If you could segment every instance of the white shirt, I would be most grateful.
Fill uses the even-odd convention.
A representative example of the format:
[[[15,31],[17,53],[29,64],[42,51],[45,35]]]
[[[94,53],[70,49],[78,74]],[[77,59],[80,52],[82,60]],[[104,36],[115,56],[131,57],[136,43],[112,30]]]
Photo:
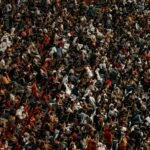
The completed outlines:
[[[105,145],[100,142],[98,142],[98,149],[96,150],[106,150],[106,145]]]
[[[0,68],[3,68],[5,65],[5,60],[3,58],[0,62]]]
[[[16,112],[16,116],[17,116],[21,119],[27,118],[26,117],[26,115],[22,112],[24,111],[24,107],[22,105]]]
[[[89,67],[86,67],[86,70],[89,78],[92,78],[93,76],[93,74]]]

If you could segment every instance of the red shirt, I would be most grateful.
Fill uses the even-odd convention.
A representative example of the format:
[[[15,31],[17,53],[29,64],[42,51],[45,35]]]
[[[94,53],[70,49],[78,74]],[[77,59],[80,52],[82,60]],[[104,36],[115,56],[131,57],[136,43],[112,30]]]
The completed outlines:
[[[15,147],[15,150],[21,150],[21,147],[19,143],[17,143]]]
[[[50,40],[50,37],[46,34],[44,37],[44,44],[49,44]]]
[[[89,139],[88,141],[86,150],[96,150],[96,144],[95,139]]]
[[[107,129],[105,129],[104,132],[104,136],[106,140],[106,144],[111,145],[112,143],[112,136],[113,136],[111,132]]]
[[[124,143],[120,143],[122,144],[119,144],[119,150],[126,150],[126,145]]]
[[[116,68],[120,68],[121,66],[121,64],[116,61],[114,64]]]
[[[7,99],[5,103],[7,109],[8,108],[10,107],[10,100]]]
[[[38,89],[36,83],[34,83],[32,87],[32,93],[34,97],[38,96]]]
[[[84,1],[88,6],[92,0],[84,0]]]
[[[106,80],[106,86],[109,87],[110,87],[112,83],[111,80]]]

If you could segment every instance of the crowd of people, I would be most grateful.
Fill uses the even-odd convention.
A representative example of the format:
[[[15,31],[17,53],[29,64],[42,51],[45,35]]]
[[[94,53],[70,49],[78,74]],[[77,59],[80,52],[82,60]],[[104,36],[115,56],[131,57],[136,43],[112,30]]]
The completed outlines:
[[[150,82],[150,65],[149,24],[149,4],[148,0],[106,0],[88,1],[88,4],[83,0],[0,0],[0,150],[101,150],[150,150],[150,116],[149,111],[150,107],[149,98],[150,90],[149,86]]]

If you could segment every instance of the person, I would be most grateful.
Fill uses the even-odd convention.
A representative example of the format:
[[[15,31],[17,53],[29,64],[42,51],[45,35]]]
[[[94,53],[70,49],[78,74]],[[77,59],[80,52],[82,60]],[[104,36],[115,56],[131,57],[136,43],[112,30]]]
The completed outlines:
[[[106,142],[105,142],[107,149],[111,149],[112,145],[113,134],[110,128],[112,127],[108,126],[109,127],[106,126],[104,130],[104,138]]]
[[[148,148],[149,126],[149,81],[149,60],[150,56],[149,45],[149,32],[148,9],[149,3],[145,0],[122,0],[118,1],[114,0],[109,1],[105,0],[43,0],[9,0],[0,2],[0,104],[0,149],[12,149],[16,150],[25,149],[88,149],[137,149]]]
[[[89,138],[88,142],[87,140],[87,146],[86,150],[96,150],[97,146],[96,139],[94,136],[95,135],[91,136],[91,138]]]

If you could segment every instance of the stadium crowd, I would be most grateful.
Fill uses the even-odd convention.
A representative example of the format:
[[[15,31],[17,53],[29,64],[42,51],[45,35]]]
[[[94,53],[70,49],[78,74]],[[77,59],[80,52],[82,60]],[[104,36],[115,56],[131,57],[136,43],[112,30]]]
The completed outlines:
[[[150,49],[149,41],[150,37],[149,30],[149,4],[148,0],[103,0],[91,1],[73,0],[0,0],[0,150],[104,150],[150,150],[150,116],[149,112],[150,106],[149,97],[150,92],[149,88],[150,80]]]

